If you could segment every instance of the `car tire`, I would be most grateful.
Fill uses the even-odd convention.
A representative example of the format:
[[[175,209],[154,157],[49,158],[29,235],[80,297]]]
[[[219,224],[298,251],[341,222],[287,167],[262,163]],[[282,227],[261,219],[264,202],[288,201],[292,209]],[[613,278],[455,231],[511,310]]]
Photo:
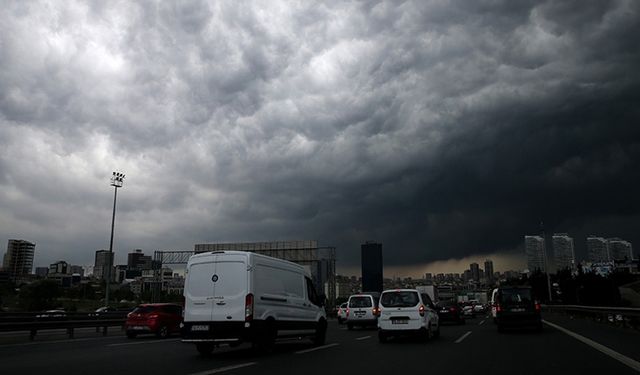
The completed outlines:
[[[378,339],[380,343],[387,343],[388,338],[386,333],[379,331],[378,334]]]
[[[196,343],[196,348],[200,355],[205,356],[207,356],[211,354],[214,348],[214,345],[210,343]]]
[[[314,345],[319,346],[324,345],[324,344],[326,340],[327,324],[325,320],[321,319],[317,324],[315,334],[313,341]]]
[[[275,348],[275,344],[277,337],[277,330],[275,321],[271,320],[267,320],[265,325],[261,332],[260,336],[255,339],[252,344],[253,348],[260,351],[269,353]]]
[[[338,319],[337,320],[339,325],[343,324],[343,322],[342,318],[338,317]]]
[[[431,325],[429,324],[426,328],[425,332],[423,332],[422,339],[424,342],[428,342],[432,338]]]
[[[440,325],[439,326],[438,324],[437,329],[435,333],[434,331],[433,338],[439,338],[440,336]]]
[[[169,327],[165,325],[164,325],[160,327],[156,333],[156,336],[163,339],[164,339],[170,336]]]
[[[354,326],[352,323],[347,323],[347,329],[349,330],[353,330]]]
[[[137,335],[137,333],[131,331],[127,331],[126,334],[127,338],[130,339],[135,339]]]

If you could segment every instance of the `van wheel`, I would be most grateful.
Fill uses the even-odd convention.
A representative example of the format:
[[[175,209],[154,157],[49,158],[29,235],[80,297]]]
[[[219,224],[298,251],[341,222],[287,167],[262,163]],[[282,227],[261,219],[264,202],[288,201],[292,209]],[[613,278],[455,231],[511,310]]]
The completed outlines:
[[[166,326],[161,326],[156,333],[156,336],[163,339],[168,337],[169,335],[169,328]]]
[[[277,329],[274,320],[267,320],[265,326],[262,331],[260,335],[253,343],[253,348],[262,351],[266,352],[270,352],[274,349],[277,336]]]
[[[209,343],[196,343],[196,348],[200,355],[207,356],[211,354],[214,348],[214,345]]]
[[[326,339],[327,325],[326,321],[323,319],[318,322],[318,323],[316,327],[316,330],[313,342],[315,346],[319,346],[324,345]]]

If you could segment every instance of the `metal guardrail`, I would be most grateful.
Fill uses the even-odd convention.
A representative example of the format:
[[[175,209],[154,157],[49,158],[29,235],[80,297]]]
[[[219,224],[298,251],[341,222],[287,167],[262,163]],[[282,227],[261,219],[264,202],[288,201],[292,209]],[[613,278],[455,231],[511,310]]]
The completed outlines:
[[[82,313],[52,312],[6,313],[0,314],[0,332],[15,332],[28,331],[30,340],[34,340],[38,331],[66,329],[67,334],[70,338],[74,338],[74,330],[78,328],[95,328],[98,333],[102,328],[102,334],[107,335],[108,331],[108,327],[124,326],[127,312],[118,311],[105,313],[86,312]]]
[[[618,307],[585,306],[581,305],[543,305],[543,310],[551,312],[558,312],[575,316],[592,318],[598,321],[636,328],[636,329],[640,329],[640,308]]]

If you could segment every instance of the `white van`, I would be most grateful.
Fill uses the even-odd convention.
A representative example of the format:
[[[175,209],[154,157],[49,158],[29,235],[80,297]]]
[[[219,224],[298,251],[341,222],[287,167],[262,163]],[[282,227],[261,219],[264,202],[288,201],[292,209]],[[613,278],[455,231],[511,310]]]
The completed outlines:
[[[347,303],[346,318],[347,326],[349,330],[352,330],[354,326],[362,326],[360,327],[372,326],[376,327],[378,318],[378,306],[380,295],[380,293],[362,293],[350,296]]]
[[[291,262],[248,252],[236,251],[216,251],[193,255],[187,264],[184,292],[185,302],[184,320],[182,328],[182,341],[186,343],[195,343],[198,351],[202,354],[209,354],[216,345],[223,343],[237,345],[243,342],[250,342],[256,347],[271,348],[277,338],[307,336],[312,337],[315,344],[320,345],[324,344],[327,326],[326,316],[324,308],[324,296],[318,296],[309,275],[302,266]]]
[[[415,289],[397,289],[383,291],[379,303],[378,336],[380,342],[385,343],[390,336],[418,335],[422,337],[426,340],[440,335],[439,317],[430,296]]]

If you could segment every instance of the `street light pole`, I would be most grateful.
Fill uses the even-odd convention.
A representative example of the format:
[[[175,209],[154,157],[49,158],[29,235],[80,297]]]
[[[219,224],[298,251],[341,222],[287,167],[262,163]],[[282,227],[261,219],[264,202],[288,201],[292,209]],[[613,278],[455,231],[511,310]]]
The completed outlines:
[[[541,223],[542,236],[543,240],[543,256],[546,274],[548,291],[549,298],[549,302],[552,302],[553,298],[552,295],[552,291],[550,273],[548,258],[546,247],[546,236],[543,223]]]
[[[112,269],[113,247],[114,230],[115,222],[116,205],[117,195],[117,189],[123,186],[123,182],[125,175],[121,173],[117,172],[113,172],[110,186],[114,186],[114,196],[112,216],[111,231],[109,250],[107,258],[107,273],[105,295],[105,306],[109,307],[109,294],[111,278]]]

